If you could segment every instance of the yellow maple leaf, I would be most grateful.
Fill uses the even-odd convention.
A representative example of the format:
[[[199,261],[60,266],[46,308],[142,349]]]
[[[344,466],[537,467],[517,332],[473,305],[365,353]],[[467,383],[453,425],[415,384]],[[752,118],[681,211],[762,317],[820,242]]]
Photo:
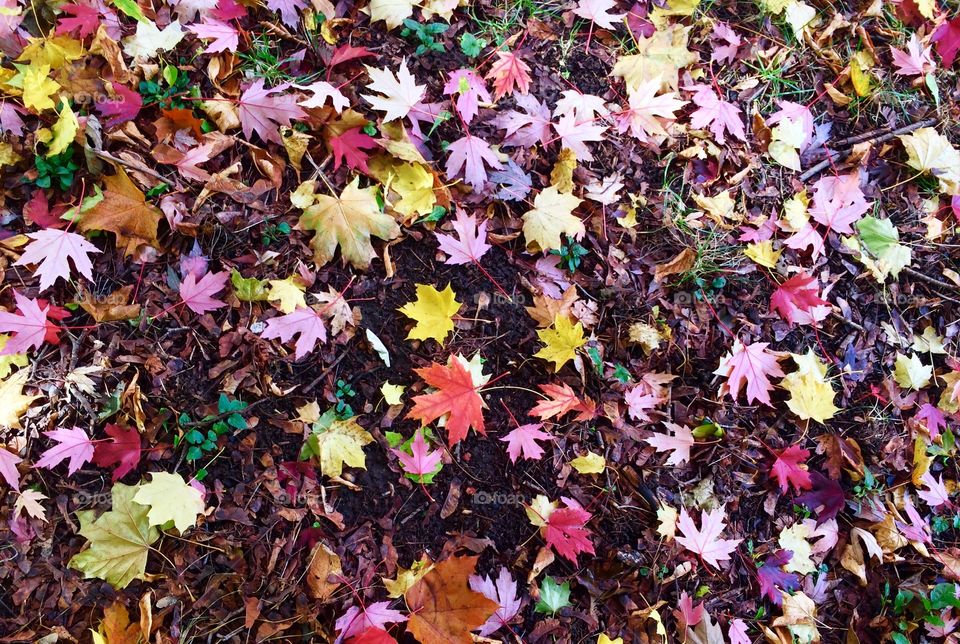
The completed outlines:
[[[534,208],[523,215],[523,232],[527,247],[534,250],[548,251],[552,249],[558,249],[562,247],[561,233],[578,239],[585,234],[585,228],[582,221],[571,213],[583,201],[573,195],[560,192],[556,186],[550,186],[539,192],[534,201]]]
[[[917,354],[912,354],[909,359],[904,355],[898,353],[895,360],[894,379],[899,386],[918,391],[924,388],[928,385],[933,374],[933,367],[930,365],[924,365]]]
[[[28,61],[32,64],[39,65],[46,65],[53,69],[59,69],[69,62],[81,58],[85,53],[81,42],[70,37],[62,35],[58,36],[32,39],[30,43],[23,50],[17,60],[22,61]]]
[[[568,317],[561,315],[557,315],[552,328],[537,330],[538,337],[545,345],[535,356],[554,363],[554,370],[558,371],[566,362],[575,358],[576,350],[585,345],[587,341],[583,334],[583,328],[581,323],[572,324]]]
[[[907,164],[921,173],[930,173],[936,176],[939,181],[941,191],[953,195],[960,193],[960,152],[952,146],[949,140],[932,128],[920,128],[913,133],[899,136],[908,156]]]
[[[0,427],[20,429],[20,418],[38,396],[23,395],[23,388],[27,381],[29,375],[27,370],[19,370],[8,378],[0,382]]]
[[[774,268],[782,252],[781,250],[774,250],[770,239],[760,242],[749,243],[742,253],[758,264],[770,268]]]
[[[407,590],[433,569],[434,564],[425,553],[420,560],[414,561],[410,569],[405,569],[398,565],[396,580],[383,578],[384,587],[388,590],[388,597],[396,599],[403,596]]]
[[[724,190],[712,197],[695,193],[692,193],[693,200],[702,209],[715,221],[720,225],[729,226],[730,222],[727,220],[740,221],[743,219],[742,215],[738,216],[735,212],[736,201],[731,197],[730,190]]]
[[[603,472],[606,466],[604,457],[589,450],[586,455],[575,458],[570,461],[570,465],[581,474],[599,474]]]
[[[344,263],[348,262],[356,268],[363,270],[367,268],[375,255],[371,240],[372,236],[387,240],[395,239],[400,233],[399,224],[391,217],[381,212],[376,200],[375,187],[359,188],[359,175],[346,187],[339,197],[316,195],[314,204],[305,209],[297,226],[302,230],[311,230],[315,233],[310,243],[314,253],[314,262],[321,267],[332,259],[338,246],[341,250]]]
[[[402,400],[402,395],[405,390],[404,386],[391,383],[388,381],[382,385],[380,389],[385,401],[389,405],[394,405],[401,404]]]
[[[463,304],[455,300],[456,295],[449,283],[443,291],[439,291],[431,285],[417,284],[416,289],[417,299],[413,302],[408,303],[398,309],[401,313],[417,322],[407,335],[408,340],[424,340],[430,338],[437,340],[442,346],[448,334],[454,327],[452,318],[460,309]]]
[[[415,214],[422,215],[429,215],[438,200],[434,191],[434,177],[424,165],[416,163],[401,163],[395,169],[395,178],[390,187],[402,198],[392,206],[407,218]]]
[[[4,142],[5,143],[0,143],[0,168],[7,166],[12,166],[19,162],[23,158],[16,151],[12,145],[12,144]]]
[[[23,103],[26,108],[39,112],[54,108],[56,104],[50,97],[62,87],[56,82],[48,77],[51,69],[49,65],[40,65],[30,64],[26,69],[23,75]]]
[[[788,406],[800,419],[812,419],[822,423],[831,418],[839,409],[833,404],[834,392],[826,377],[827,367],[811,349],[804,355],[790,354],[798,366],[797,370],[784,377],[779,385],[791,393],[791,398],[786,401]]]
[[[816,567],[811,559],[812,547],[808,539],[811,534],[811,529],[803,523],[798,522],[789,527],[782,530],[778,538],[778,543],[781,548],[793,552],[793,556],[784,567],[785,572],[796,572],[802,574],[808,574],[814,572]]]
[[[324,475],[338,477],[342,474],[344,465],[366,469],[363,446],[374,441],[373,436],[359,425],[355,417],[344,420],[333,420],[327,428],[314,428],[314,432],[308,438],[305,449],[319,463],[321,471]]]
[[[181,475],[162,472],[152,472],[151,482],[141,485],[133,498],[136,503],[149,507],[147,517],[151,526],[161,526],[171,521],[181,534],[196,524],[197,517],[204,512],[205,505],[201,492],[186,482]]]
[[[45,156],[53,156],[61,153],[73,142],[79,129],[79,124],[76,114],[72,111],[68,102],[64,101],[59,116],[58,120],[54,125],[52,129],[53,136],[47,144],[48,148]]]
[[[267,296],[268,301],[277,302],[277,307],[282,313],[287,314],[291,313],[299,307],[303,308],[307,306],[305,297],[304,288],[295,278],[291,277],[282,280],[269,280],[269,290]]]
[[[0,379],[6,378],[11,372],[13,367],[25,367],[28,363],[28,358],[26,354],[12,354],[8,355],[0,355]],[[0,350],[2,350],[10,339],[10,335],[6,334],[0,334]]]
[[[410,17],[413,13],[413,7],[419,3],[414,0],[371,0],[369,7],[370,23],[382,20],[386,23],[388,29],[393,29],[402,24],[403,20]]]
[[[623,78],[629,92],[633,92],[642,85],[659,77],[662,83],[662,89],[678,90],[679,69],[690,66],[699,61],[699,55],[687,49],[689,34],[692,28],[673,24],[665,29],[655,31],[649,38],[641,36],[637,40],[637,54],[621,56],[617,61],[610,75]]]

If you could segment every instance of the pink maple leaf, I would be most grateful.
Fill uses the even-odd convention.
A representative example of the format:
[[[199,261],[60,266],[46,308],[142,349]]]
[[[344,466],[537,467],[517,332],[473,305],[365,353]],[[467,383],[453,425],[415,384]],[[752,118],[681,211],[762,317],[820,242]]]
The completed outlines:
[[[515,463],[522,453],[523,458],[538,460],[543,456],[544,451],[536,441],[541,440],[555,440],[552,434],[542,431],[543,423],[533,423],[519,426],[499,440],[508,443],[507,452],[511,462]]]
[[[237,20],[246,17],[247,11],[245,7],[234,0],[219,0],[216,7],[211,11],[210,15],[218,20],[224,21]]]
[[[295,335],[299,335],[295,347],[295,359],[299,360],[313,350],[318,342],[325,342],[327,338],[326,329],[321,315],[309,307],[299,307],[291,313],[276,317],[268,321],[262,337],[266,339],[274,339],[278,338],[285,343],[291,341]]]
[[[531,80],[530,73],[531,69],[526,63],[522,61],[516,53],[508,51],[496,51],[497,61],[493,63],[486,77],[493,80],[494,92],[494,100],[498,101],[507,94],[518,90],[522,94],[527,94]]]
[[[592,532],[586,527],[586,523],[592,518],[592,514],[584,509],[576,500],[566,497],[561,497],[566,507],[557,509],[551,512],[543,529],[546,542],[556,553],[576,564],[578,553],[585,552],[591,554],[596,554],[590,538]]]
[[[936,440],[940,435],[940,430],[946,427],[946,418],[943,412],[933,405],[925,402],[915,416],[915,420],[920,421],[929,432],[932,440]]]
[[[642,439],[655,448],[657,452],[672,451],[666,462],[667,465],[679,465],[689,460],[691,447],[696,443],[694,437],[689,427],[668,422],[663,423],[672,434],[653,433],[652,436]]]
[[[25,353],[32,349],[39,348],[47,338],[48,323],[47,316],[51,306],[46,304],[42,310],[37,300],[28,298],[15,291],[14,295],[19,315],[7,312],[0,312],[0,332],[13,332],[14,334],[0,351],[0,355],[9,355]]]
[[[309,5],[303,0],[267,0],[267,7],[272,11],[280,13],[282,21],[288,26],[294,28],[298,27],[299,19],[299,12]]]
[[[435,473],[436,468],[441,462],[443,454],[441,450],[429,451],[429,444],[425,441],[423,429],[416,429],[414,440],[410,444],[412,454],[407,454],[404,450],[396,449],[390,450],[397,456],[401,463],[405,473],[421,477]]]
[[[38,468],[42,467],[51,469],[69,457],[68,472],[71,476],[81,467],[92,459],[94,452],[94,445],[82,428],[74,427],[69,429],[62,428],[43,433],[45,436],[59,443],[59,444],[46,450],[36,462],[33,467]]]
[[[598,124],[593,120],[578,120],[574,114],[570,113],[563,116],[552,125],[563,147],[568,148],[573,151],[579,161],[592,161],[594,157],[586,145],[587,142],[597,142],[603,140],[606,127]]]
[[[203,22],[187,26],[187,29],[200,38],[213,40],[202,53],[216,53],[226,51],[234,52],[237,50],[239,33],[236,28],[228,23],[207,17]]]
[[[740,116],[741,112],[740,108],[735,105],[720,98],[710,85],[698,84],[683,88],[689,91],[693,91],[692,102],[700,108],[690,115],[690,126],[696,129],[709,128],[720,145],[725,143],[725,134],[728,133],[741,140],[746,141],[744,126]]]
[[[678,609],[674,611],[674,615],[683,622],[684,627],[689,628],[694,627],[702,621],[705,611],[703,602],[694,607],[693,602],[693,598],[685,591],[683,591],[678,602]]]
[[[503,142],[503,146],[517,146],[528,148],[537,144],[546,145],[550,142],[551,115],[548,107],[531,95],[523,95],[515,97],[516,105],[524,111],[510,110],[498,115],[493,121],[496,126],[507,131]]]
[[[819,297],[819,284],[816,278],[805,273],[801,272],[780,284],[778,288],[772,295],[770,301],[771,309],[777,311],[783,319],[793,324],[813,325],[827,317],[831,310],[829,303]]]
[[[819,223],[838,233],[853,234],[851,224],[859,220],[869,209],[871,204],[867,202],[861,188],[858,174],[856,172],[846,175],[821,177],[813,186],[812,205],[809,210],[810,216]]]
[[[188,273],[181,283],[179,289],[179,293],[183,301],[191,310],[200,315],[212,310],[228,306],[225,302],[213,296],[223,290],[230,275],[227,271],[211,273],[207,273],[198,281],[193,273]]]
[[[22,135],[25,124],[19,114],[27,112],[10,101],[0,101],[0,133],[8,132],[17,136]]]
[[[654,408],[663,401],[661,397],[650,391],[648,387],[641,383],[627,391],[624,395],[624,401],[628,407],[628,413],[632,418],[646,422],[651,422],[651,419],[646,412]]]
[[[279,132],[279,126],[289,126],[292,120],[305,117],[306,113],[297,103],[298,97],[294,95],[275,96],[288,88],[289,84],[285,83],[271,89],[264,89],[264,79],[258,79],[244,91],[239,100],[239,115],[244,135],[249,140],[255,131],[265,141],[282,144]]]
[[[97,7],[77,4],[60,5],[59,10],[72,17],[59,16],[56,31],[56,35],[71,34],[76,34],[76,38],[83,39],[95,32],[100,24],[100,15]]]
[[[904,495],[904,507],[911,524],[906,524],[900,521],[895,521],[895,525],[904,535],[908,540],[923,543],[932,544],[932,540],[930,526],[918,513],[909,495]]]
[[[378,145],[372,137],[362,132],[361,128],[357,127],[348,130],[337,136],[330,137],[328,141],[334,160],[334,170],[338,169],[344,160],[349,168],[354,170],[358,169],[365,173],[369,172],[367,164],[368,154],[364,150],[376,149]]]
[[[784,245],[799,251],[810,247],[812,259],[816,259],[822,251],[824,246],[824,238],[816,231],[812,225],[808,222],[784,241]]]
[[[697,528],[686,509],[682,507],[677,527],[683,536],[676,536],[676,541],[688,550],[698,555],[704,563],[710,564],[716,568],[720,567],[720,561],[729,560],[730,556],[742,539],[727,540],[719,538],[726,525],[725,521],[726,517],[725,509],[721,507],[711,512],[702,511],[701,518],[701,529]]]
[[[475,575],[469,576],[469,585],[472,590],[480,593],[489,599],[497,603],[499,607],[480,628],[479,633],[482,637],[488,637],[502,627],[508,625],[518,614],[523,601],[517,596],[517,584],[506,568],[501,568],[495,583],[488,577],[482,577]]]
[[[773,388],[770,377],[781,377],[785,375],[778,363],[780,358],[767,350],[768,343],[755,343],[745,346],[737,339],[731,352],[722,358],[715,375],[725,376],[728,380],[720,386],[720,395],[728,394],[736,401],[742,387],[746,384],[746,396],[748,405],[757,400],[771,407],[769,393]]]
[[[772,126],[785,120],[789,120],[800,124],[804,137],[803,141],[800,146],[800,150],[804,150],[809,145],[813,138],[814,132],[814,118],[812,113],[808,106],[790,101],[778,100],[777,103],[780,109],[776,112],[767,117],[766,122],[767,126]]]
[[[118,83],[111,82],[110,85],[115,96],[112,100],[97,102],[96,107],[103,116],[108,117],[106,125],[109,129],[125,122],[133,120],[138,114],[143,104],[142,96],[137,92]]]
[[[139,432],[134,428],[127,429],[111,423],[106,425],[105,432],[111,439],[97,442],[94,449],[93,462],[99,467],[115,466],[112,476],[112,481],[116,482],[136,467],[140,460],[141,454],[141,441]]]
[[[24,248],[24,252],[14,265],[37,264],[33,275],[40,278],[39,289],[43,291],[53,285],[57,279],[69,280],[71,272],[69,262],[72,261],[77,272],[93,282],[91,261],[88,254],[102,252],[81,235],[63,230],[49,228],[26,234],[32,241]]]
[[[931,56],[931,47],[923,47],[915,32],[909,40],[905,51],[889,46],[897,74],[909,76],[923,76],[935,70],[936,66]]]
[[[918,490],[918,496],[935,510],[945,505],[950,506],[952,505],[949,499],[949,493],[944,485],[942,474],[937,481],[929,471],[922,476],[921,481],[926,489]]]
[[[385,629],[389,624],[405,622],[408,618],[399,611],[389,608],[389,602],[377,602],[362,608],[352,606],[341,616],[335,621],[335,627],[340,633],[340,638],[344,640],[363,633],[370,628]]]
[[[457,211],[457,216],[452,225],[458,236],[436,233],[439,249],[449,256],[444,263],[451,265],[465,264],[478,261],[492,246],[486,242],[487,232],[487,221],[485,220],[478,225],[476,216],[465,215],[462,209]]]
[[[4,447],[0,445],[0,476],[14,489],[19,491],[19,473],[16,467],[18,463],[22,462],[21,458]]]
[[[731,619],[728,629],[728,637],[730,641],[730,644],[752,644],[752,639],[748,633],[748,625],[741,619],[737,618],[732,620]]]
[[[626,14],[612,14],[608,12],[616,5],[615,0],[581,0],[573,10],[574,14],[591,21],[597,26],[601,28],[611,30],[615,28],[617,23],[621,22]]]
[[[713,49],[711,56],[711,61],[722,63],[727,62],[731,63],[735,61],[739,47],[742,43],[742,40],[728,24],[723,22],[716,22],[711,35],[711,42]]]
[[[208,142],[187,150],[175,164],[181,175],[188,179],[193,179],[199,181],[207,181],[210,177],[209,173],[199,167],[199,164],[209,161],[215,148],[213,143]]]
[[[471,69],[460,69],[449,73],[449,79],[443,89],[444,94],[451,96],[457,95],[455,106],[465,124],[469,125],[478,112],[480,100],[488,103],[492,100],[483,80]]]
[[[792,445],[781,451],[774,451],[776,458],[770,471],[779,483],[781,494],[785,494],[791,484],[798,495],[803,490],[812,489],[812,482],[809,473],[800,467],[809,456],[809,451],[796,445]]]
[[[320,108],[324,106],[329,98],[333,109],[339,114],[351,104],[349,100],[336,86],[324,81],[320,81],[307,85],[297,85],[298,88],[309,92],[313,95],[308,98],[298,102],[299,105],[309,108]]]
[[[446,165],[447,174],[451,177],[462,174],[466,182],[478,191],[488,179],[485,164],[495,169],[501,169],[502,165],[488,143],[481,138],[468,134],[448,145],[449,156]]]

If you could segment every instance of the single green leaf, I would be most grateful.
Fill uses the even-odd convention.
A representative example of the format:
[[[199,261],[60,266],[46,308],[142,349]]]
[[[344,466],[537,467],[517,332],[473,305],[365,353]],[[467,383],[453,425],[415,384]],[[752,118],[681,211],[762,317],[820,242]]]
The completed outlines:
[[[535,607],[535,612],[554,614],[565,607],[570,606],[569,598],[570,592],[569,581],[558,585],[552,577],[546,576],[540,587],[540,598]]]

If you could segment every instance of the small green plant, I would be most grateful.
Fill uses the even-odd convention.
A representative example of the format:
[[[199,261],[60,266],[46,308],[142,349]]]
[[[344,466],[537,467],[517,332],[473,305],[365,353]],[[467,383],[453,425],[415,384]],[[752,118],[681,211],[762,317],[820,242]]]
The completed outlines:
[[[565,266],[570,273],[575,272],[582,262],[582,258],[590,252],[584,247],[574,240],[566,238],[562,244],[560,249],[551,249],[549,253],[560,257],[561,264]]]
[[[463,54],[470,58],[474,58],[479,56],[484,47],[488,45],[488,40],[483,38],[478,37],[472,33],[468,32],[464,32],[460,37],[459,44],[461,50]]]
[[[910,644],[911,640],[909,634],[920,622],[937,627],[944,627],[944,622],[940,615],[942,611],[948,608],[960,609],[960,600],[956,596],[956,588],[954,583],[940,583],[933,587],[928,596],[924,593],[903,589],[899,589],[893,601],[892,608],[893,613],[896,618],[896,626],[899,632],[892,633],[891,639],[898,644]],[[890,595],[889,583],[886,585],[885,594]],[[885,599],[884,604],[889,602]]]
[[[281,240],[290,234],[291,230],[291,226],[287,222],[282,222],[278,224],[266,223],[261,234],[261,241],[263,246],[268,247],[273,243]]]
[[[193,105],[190,100],[184,100],[185,95],[199,97],[199,87],[191,85],[188,74],[180,74],[174,67],[167,67],[175,72],[165,73],[163,78],[140,81],[138,88],[145,106],[155,104],[164,109],[173,108],[192,109]]]
[[[697,276],[693,280],[694,284],[699,288],[695,293],[696,300],[712,300],[719,294],[726,285],[727,281],[725,277],[721,276],[714,277],[712,280],[708,281],[702,277]]]
[[[222,392],[218,401],[218,413],[214,415],[207,415],[195,424],[188,413],[182,412],[177,420],[182,427],[189,427],[187,431],[175,439],[174,446],[178,447],[182,444],[187,444],[187,449],[185,457],[188,462],[194,462],[217,449],[217,442],[220,437],[228,433],[231,429],[242,430],[248,427],[247,421],[241,413],[249,405],[239,400],[231,400]],[[203,431],[205,424],[210,424],[209,428]]]
[[[334,394],[336,401],[334,409],[336,414],[339,419],[346,419],[355,415],[352,406],[346,401],[355,396],[356,392],[349,383],[339,378],[336,383],[336,388]]]
[[[435,38],[448,30],[449,25],[441,23],[422,24],[414,20],[408,18],[403,21],[403,28],[401,31],[401,36],[408,39],[414,35],[419,42],[414,55],[421,56],[430,51],[439,53],[443,53],[445,49],[442,43],[436,41]]]
[[[47,157],[39,155],[35,156],[35,165],[37,172],[37,177],[33,182],[37,187],[44,188],[58,187],[61,191],[68,191],[73,184],[76,172],[80,166],[74,159],[74,147],[72,144],[60,154]]]
[[[864,479],[854,486],[853,491],[854,496],[858,499],[862,499],[882,492],[884,487],[882,483],[876,479],[876,478],[868,467],[864,467]]]

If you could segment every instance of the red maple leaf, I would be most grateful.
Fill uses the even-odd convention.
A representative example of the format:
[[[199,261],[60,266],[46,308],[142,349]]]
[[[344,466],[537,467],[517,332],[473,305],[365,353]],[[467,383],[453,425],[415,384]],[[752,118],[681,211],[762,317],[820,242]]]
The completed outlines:
[[[537,416],[543,420],[562,416],[572,411],[578,411],[577,421],[590,421],[595,414],[595,404],[589,400],[585,402],[580,400],[570,386],[563,383],[560,384],[550,384],[538,385],[542,392],[547,395],[549,399],[540,401],[530,410],[529,415]]]
[[[802,272],[781,283],[779,287],[772,295],[770,301],[771,309],[777,311],[785,321],[795,324],[810,324],[820,321],[829,314],[829,303],[819,296],[819,284],[816,278]]]
[[[508,51],[496,51],[498,60],[492,65],[486,79],[492,79],[495,91],[494,102],[498,100],[507,94],[515,91],[515,85],[522,95],[528,93],[531,80],[530,67],[518,57],[516,53]]]
[[[813,488],[809,472],[799,466],[809,457],[810,452],[794,444],[781,451],[774,451],[776,458],[771,469],[773,475],[779,483],[781,494],[785,494],[791,484],[796,493]]]
[[[782,591],[793,591],[799,587],[799,580],[796,574],[784,572],[781,567],[785,565],[792,559],[793,553],[788,550],[778,550],[767,558],[757,571],[762,596],[766,596],[776,605],[782,605]]]
[[[795,498],[795,502],[804,506],[817,513],[817,526],[833,518],[845,507],[845,497],[843,489],[839,483],[816,472],[810,473],[812,484],[812,490]]]
[[[77,38],[83,39],[94,33],[100,24],[100,15],[96,7],[76,4],[63,4],[58,9],[73,17],[59,17],[56,31],[56,35],[71,34],[76,31]]]
[[[937,52],[941,58],[945,67],[951,67],[960,48],[960,15],[952,20],[945,22],[938,27],[932,36],[931,40],[936,43]]]
[[[547,519],[544,529],[544,537],[548,545],[558,554],[576,564],[578,553],[585,552],[591,554],[596,554],[590,538],[592,534],[585,524],[592,518],[592,514],[584,509],[579,503],[569,498],[561,497],[568,507],[553,510]]]
[[[470,374],[457,359],[453,359],[448,366],[432,363],[429,367],[415,370],[427,384],[439,390],[435,393],[421,395],[413,397],[414,406],[407,416],[426,424],[449,414],[446,425],[448,432],[448,442],[451,447],[465,438],[471,427],[481,434],[485,434],[484,421],[482,413],[482,399],[477,391]]]
[[[378,148],[376,141],[368,135],[362,132],[361,128],[357,127],[347,130],[339,135],[330,137],[328,141],[334,160],[334,170],[338,169],[343,161],[352,170],[358,170],[368,173],[367,160],[370,156],[363,151]]]
[[[108,101],[98,102],[96,106],[103,116],[113,117],[107,120],[106,127],[112,127],[134,119],[138,114],[143,104],[142,96],[135,91],[118,83],[110,83],[116,98]]]
[[[384,630],[379,628],[371,627],[346,641],[346,644],[396,644],[396,640],[388,633]]]
[[[331,69],[337,65],[355,59],[377,55],[364,47],[354,47],[350,45],[343,45],[336,48],[333,52],[328,65]]]
[[[36,190],[28,202],[24,205],[23,212],[24,217],[31,221],[42,228],[63,228],[69,223],[60,217],[68,209],[63,205],[56,205],[51,210],[48,199],[43,190]]]
[[[135,428],[127,429],[112,423],[106,425],[105,431],[111,438],[110,440],[98,441],[95,445],[93,463],[100,467],[108,467],[115,464],[111,481],[116,482],[136,467],[140,460],[141,454],[141,442],[139,433]]]

